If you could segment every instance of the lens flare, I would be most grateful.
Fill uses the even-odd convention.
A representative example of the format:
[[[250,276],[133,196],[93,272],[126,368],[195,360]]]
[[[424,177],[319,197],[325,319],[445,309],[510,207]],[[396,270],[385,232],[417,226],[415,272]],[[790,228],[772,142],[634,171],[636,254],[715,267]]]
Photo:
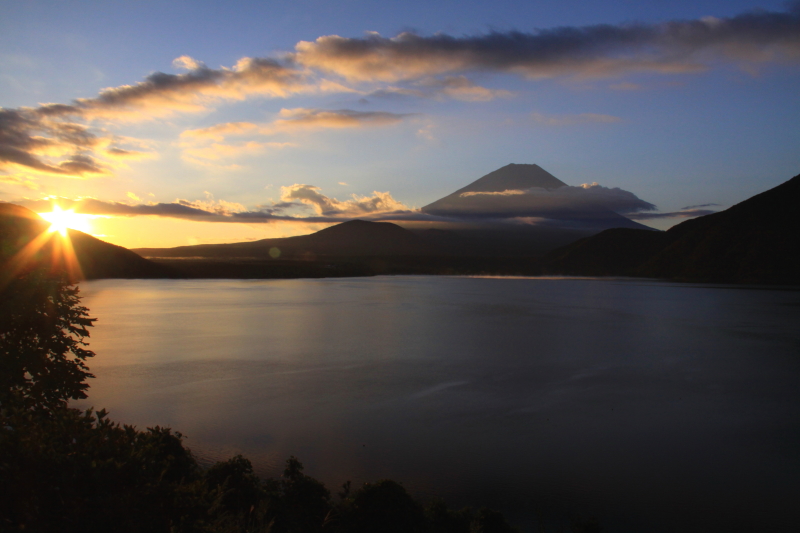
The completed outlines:
[[[40,213],[40,216],[52,224],[49,229],[50,233],[58,231],[62,236],[67,236],[67,229],[75,229],[84,232],[88,232],[91,230],[90,225],[90,216],[76,213],[72,210],[63,210],[60,206],[55,205],[50,213]]]

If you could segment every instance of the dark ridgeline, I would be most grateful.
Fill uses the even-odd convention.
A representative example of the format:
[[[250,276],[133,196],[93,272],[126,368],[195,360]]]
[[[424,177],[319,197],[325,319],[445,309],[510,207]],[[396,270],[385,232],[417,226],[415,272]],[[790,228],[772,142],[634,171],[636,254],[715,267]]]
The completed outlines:
[[[68,271],[62,251],[62,237],[55,232],[39,242],[40,245],[28,259],[25,265],[12,265],[19,253],[34,242],[41,235],[46,234],[50,224],[29,209],[9,203],[0,203],[0,265],[5,276],[14,268],[30,269],[48,263],[47,267],[57,271]],[[124,278],[161,278],[176,277],[177,273],[167,266],[156,264],[125,248],[108,243],[79,231],[70,229],[68,235],[82,274],[81,279]]]
[[[610,216],[582,213],[583,221],[593,221],[577,231],[574,226],[582,220],[564,208],[557,211],[565,226],[533,226],[521,230],[509,224],[475,223],[414,231],[384,222],[351,221],[305,236],[232,244],[136,250],[144,256],[228,259],[224,262],[183,261],[183,270],[189,275],[216,277],[284,277],[387,274],[491,274],[620,276],[656,278],[678,281],[759,284],[797,284],[800,276],[800,220],[792,212],[800,201],[800,175],[777,187],[734,206],[727,210],[684,222],[665,232],[648,229],[614,213]],[[536,165],[509,165],[422,209],[430,213],[461,209],[462,192],[497,192],[522,187],[558,187],[561,182]],[[596,220],[618,226],[600,231]],[[268,252],[279,248],[281,258],[275,261]],[[615,223],[615,217],[628,222]],[[230,264],[238,260],[237,270]]]
[[[423,213],[439,217],[438,221],[419,223],[401,223],[404,227],[387,222],[349,221],[309,235],[231,244],[185,246],[165,249],[150,248],[134,249],[137,253],[173,267],[192,277],[221,277],[246,278],[349,276],[385,274],[535,274],[535,259],[556,248],[611,227],[647,228],[608,209],[568,203],[564,198],[541,195],[490,195],[494,193],[535,190],[552,191],[566,185],[537,165],[510,164],[479,179],[467,186],[421,209]],[[509,212],[547,218],[547,224],[517,224],[508,222]]]
[[[580,212],[571,206],[535,200],[524,208],[547,215],[549,223],[531,226],[498,222],[478,216],[463,216],[460,222],[404,227],[391,223],[351,220],[309,235],[239,243],[127,250],[74,230],[68,231],[85,278],[285,278],[362,276],[381,274],[462,274],[628,276],[699,282],[766,284],[797,284],[800,277],[800,221],[792,212],[800,200],[800,175],[779,186],[724,211],[687,221],[664,232],[649,229],[607,209],[590,209]],[[536,165],[511,165],[500,169],[421,209],[430,214],[468,215],[476,206],[464,192],[498,192],[536,188],[557,190],[563,183]],[[47,223],[29,210],[10,204],[0,204],[0,238],[4,262],[47,228]],[[55,237],[35,256],[40,259],[51,256]],[[520,195],[509,195],[510,201],[519,201]]]
[[[540,261],[541,273],[574,275],[646,277],[680,281],[724,283],[792,285],[800,283],[800,222],[796,210],[800,202],[800,174],[783,184],[740,203],[724,211],[686,221],[662,233],[625,229],[610,229],[549,253]]]
[[[404,273],[408,274],[437,273],[442,253],[423,237],[391,223],[353,220],[330,227],[309,235],[227,244],[200,245],[161,249],[157,248],[135,249],[136,253],[177,270],[187,277],[212,278],[279,278],[367,276],[384,273]]]
[[[137,253],[146,257],[260,258],[265,259],[275,258],[273,249],[279,250],[280,254],[278,258],[307,260],[318,257],[415,256],[437,255],[438,251],[423,238],[393,223],[352,220],[322,230],[309,235],[284,238],[264,239],[250,242],[185,246],[172,248],[145,248],[133,249]]]

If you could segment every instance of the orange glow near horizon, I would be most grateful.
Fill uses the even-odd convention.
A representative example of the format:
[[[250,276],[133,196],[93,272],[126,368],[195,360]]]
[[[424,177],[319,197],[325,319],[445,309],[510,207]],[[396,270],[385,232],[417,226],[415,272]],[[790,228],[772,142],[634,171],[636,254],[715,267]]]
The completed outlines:
[[[57,227],[52,227],[42,232],[23,247],[4,264],[3,272],[0,272],[0,288],[2,288],[21,271],[23,271],[31,265],[44,262],[53,271],[58,271],[62,269],[71,283],[76,282],[84,278],[80,264],[77,259],[71,240],[66,232],[66,228],[62,231]],[[58,237],[53,234],[57,231],[63,235]],[[49,258],[42,257],[42,253],[49,254]]]
[[[91,226],[90,219],[94,217],[90,215],[79,214],[71,210],[63,210],[59,205],[54,205],[52,212],[39,213],[40,216],[52,224],[49,229],[50,233],[58,231],[65,238],[67,234],[67,229],[73,229],[87,233],[91,231]]]
[[[110,243],[130,249],[143,248],[165,248],[191,245],[245,242],[269,238],[280,238],[313,233],[330,225],[329,223],[315,223],[275,221],[267,224],[251,223],[207,222],[167,217],[147,216],[128,217],[124,216],[103,216],[92,220],[93,236]]]

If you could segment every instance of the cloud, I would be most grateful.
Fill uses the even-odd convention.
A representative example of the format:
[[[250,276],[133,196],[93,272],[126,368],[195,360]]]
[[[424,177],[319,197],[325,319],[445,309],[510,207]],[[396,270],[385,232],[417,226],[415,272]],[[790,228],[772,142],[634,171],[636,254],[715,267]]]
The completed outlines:
[[[508,196],[526,195],[529,191],[525,190],[505,190],[503,191],[470,191],[462,193],[459,196],[462,198],[466,198],[474,196],[488,197],[497,196],[501,197]]]
[[[699,210],[676,213],[641,213],[654,210],[655,206],[622,189],[603,187],[594,182],[576,187],[566,186],[551,190],[537,188],[494,192],[472,192],[464,193],[434,208],[413,209],[393,198],[389,192],[375,191],[369,196],[351,195],[350,199],[340,200],[325,195],[319,187],[306,184],[297,184],[281,187],[281,200],[249,208],[239,203],[215,199],[208,191],[204,200],[177,199],[169,203],[142,203],[137,195],[128,192],[128,198],[139,203],[102,201],[92,198],[73,200],[62,198],[50,198],[14,202],[38,212],[50,211],[54,201],[64,209],[74,209],[77,213],[111,216],[156,216],[208,222],[235,223],[259,223],[282,222],[331,224],[356,219],[378,221],[459,223],[480,219],[518,223],[546,223],[547,219],[591,220],[608,216],[609,210],[636,219],[698,216],[707,212]]]
[[[296,184],[286,187],[281,187],[281,198],[283,202],[289,203],[300,202],[312,207],[317,214],[327,216],[343,216],[356,217],[378,213],[383,213],[408,210],[408,207],[394,199],[390,193],[374,191],[372,196],[360,196],[353,194],[351,200],[341,201],[326,196],[320,193],[320,188],[314,186],[302,184]]]
[[[578,186],[564,186],[554,189],[533,188],[522,190],[509,190],[493,192],[466,192],[454,197],[448,197],[422,209],[426,213],[439,216],[474,218],[564,217],[571,218],[595,217],[599,212],[609,210],[629,217],[631,213],[654,210],[656,206],[639,198],[633,193],[617,188],[608,188],[595,183]]]
[[[35,182],[24,176],[12,175],[0,175],[0,183],[4,183],[8,184],[22,187],[26,189],[33,190],[37,190],[40,188],[39,184]]]
[[[333,129],[384,126],[396,124],[412,114],[399,114],[387,112],[371,111],[366,112],[347,109],[333,110],[310,108],[300,108],[288,109],[284,108],[278,114],[278,118],[269,123],[257,124],[249,122],[233,122],[217,124],[209,127],[184,131],[180,136],[183,140],[201,142],[211,140],[221,142],[232,136],[272,135],[282,132],[305,129]]]
[[[380,99],[394,100],[408,98],[428,98],[432,97],[432,93],[429,91],[425,91],[418,89],[391,86],[376,90],[367,94],[367,97],[379,98]],[[366,98],[361,100],[364,104],[370,101]]]
[[[383,88],[370,93],[366,96],[383,99],[414,98],[434,98],[438,99],[447,98],[472,102],[485,102],[500,98],[508,98],[514,96],[510,91],[499,89],[491,89],[477,85],[465,76],[446,76],[442,78],[431,77],[420,80],[415,83],[415,88],[396,87],[392,86]]]
[[[716,62],[747,64],[800,59],[800,10],[796,6],[786,12],[755,11],[727,18],[709,18],[673,21],[661,24],[600,25],[576,27],[562,27],[529,33],[514,31],[462,37],[439,34],[426,37],[408,31],[389,39],[372,31],[362,38],[349,38],[332,35],[320,37],[314,41],[302,41],[296,45],[294,60],[307,67],[333,73],[354,81],[386,81],[411,80],[440,75],[480,71],[516,73],[529,78],[547,78],[560,76],[605,77],[643,71],[666,73],[684,73],[704,70]]]
[[[208,139],[220,142],[224,141],[226,137],[234,135],[246,135],[261,132],[263,126],[248,122],[227,122],[204,128],[188,130],[181,133],[182,138]]]
[[[39,173],[79,177],[107,174],[109,169],[87,154],[93,149],[101,144],[101,140],[84,126],[70,122],[62,122],[50,120],[29,109],[0,109],[0,170],[7,168],[25,168]]]
[[[438,140],[434,132],[437,126],[433,123],[429,123],[424,126],[418,129],[416,133],[417,137],[423,140],[428,143],[436,144]]]
[[[457,100],[475,102],[484,102],[493,100],[497,98],[508,98],[514,95],[510,91],[497,89],[491,89],[477,85],[466,77],[462,75],[457,76],[447,76],[443,78],[429,78],[420,81],[420,85],[434,89],[434,95],[438,96],[441,95],[452,98]]]
[[[174,59],[172,63],[174,67],[181,69],[191,70],[195,70],[200,69],[205,67],[204,63],[200,62],[189,56],[184,55]]]
[[[736,65],[751,71],[766,62],[800,62],[800,3],[784,12],[754,11],[731,17],[673,21],[659,24],[634,24],[563,27],[528,32],[510,31],[458,37],[441,34],[423,36],[407,31],[389,39],[374,32],[358,39],[331,35],[297,43],[294,51],[274,57],[243,57],[230,67],[212,68],[185,54],[172,61],[179,73],[154,72],[137,83],[102,89],[96,96],[65,103],[48,103],[32,108],[0,109],[0,172],[40,174],[78,178],[109,176],[120,162],[150,156],[152,152],[125,145],[96,125],[103,122],[116,123],[146,120],[207,111],[220,102],[238,101],[253,97],[279,97],[335,92],[365,94],[361,89],[346,86],[352,82],[386,82],[402,86],[376,87],[367,96],[388,98],[395,97],[447,98],[477,102],[512,96],[508,91],[479,86],[465,75],[472,73],[509,73],[532,79],[559,77],[609,77],[642,71],[669,73],[698,72],[721,65]],[[228,128],[240,127],[241,131],[208,128],[194,131],[196,139],[204,135],[220,145],[212,150],[217,156],[253,153],[270,145],[225,143],[226,136],[244,134],[247,128],[260,135],[309,129],[379,126],[398,123],[409,115],[384,112],[288,108],[271,124],[229,123]],[[597,114],[557,115],[533,114],[533,119],[543,125],[559,125],[618,121],[618,117]],[[623,82],[608,87],[617,90],[636,90],[635,84]],[[340,79],[325,79],[329,73]]]
[[[204,111],[215,102],[223,100],[241,100],[253,95],[283,97],[299,92],[315,90],[312,82],[307,83],[306,74],[294,67],[269,58],[241,58],[233,68],[208,69],[203,63],[182,55],[173,62],[177,67],[190,70],[182,74],[153,73],[139,83],[104,89],[94,98],[75,99],[71,104],[44,104],[34,108],[0,109],[0,171],[11,169],[69,177],[85,177],[111,175],[110,165],[102,162],[102,157],[114,160],[147,157],[147,153],[122,147],[111,135],[90,130],[88,123],[96,120],[127,121],[148,119],[181,113]]]
[[[716,213],[719,210],[707,209],[710,207],[719,207],[721,204],[711,203],[693,205],[684,207],[677,211],[669,212],[640,212],[628,214],[628,217],[635,220],[647,220],[671,218],[685,218],[685,219],[698,217]]]
[[[283,132],[306,130],[335,129],[388,126],[399,122],[409,115],[384,112],[365,112],[346,109],[334,110],[297,108],[281,110],[277,119],[270,123],[258,124],[247,122],[237,122],[223,123],[204,128],[184,131],[181,135],[181,144],[184,159],[192,162],[204,164],[208,162],[261,153],[268,149],[280,149],[296,145],[290,142],[260,142],[253,140],[236,143],[226,142],[230,137],[257,136],[271,136]]]
[[[693,218],[716,213],[718,211],[706,209],[698,209],[685,208],[674,212],[646,213],[634,213],[627,215],[630,218],[636,220],[646,220],[666,218]],[[708,204],[711,205],[718,205],[716,204]]]
[[[137,120],[172,115],[178,112],[197,112],[205,110],[217,100],[242,100],[252,95],[283,97],[310,89],[305,80],[305,75],[296,69],[269,58],[241,58],[233,68],[210,69],[202,63],[187,56],[181,56],[173,63],[180,68],[189,68],[189,72],[178,74],[155,72],[136,84],[104,89],[95,98],[77,99],[70,105],[44,106],[45,111],[53,115],[77,115],[89,119],[95,118]]]
[[[537,112],[533,112],[530,117],[537,123],[549,126],[567,126],[592,123],[614,123],[619,122],[623,119],[610,115],[592,113],[553,115],[547,115]]]
[[[296,184],[288,187],[281,187],[281,201],[257,206],[252,210],[239,203],[216,199],[207,191],[205,200],[192,200],[178,199],[169,203],[142,203],[138,196],[129,192],[126,197],[140,203],[102,201],[94,198],[73,199],[50,197],[39,200],[25,200],[13,202],[37,212],[51,211],[54,202],[64,209],[71,209],[83,214],[114,216],[158,216],[210,222],[263,223],[278,221],[309,223],[336,223],[357,218],[380,220],[412,216],[414,212],[386,192],[375,192],[370,196],[351,195],[351,199],[342,201],[323,195],[320,188],[310,185]],[[315,214],[310,216],[289,213],[311,207]],[[424,219],[431,218],[423,215]]]
[[[681,208],[681,211],[696,209],[701,208],[712,207],[716,207],[720,206],[720,204],[712,203],[707,203],[705,204],[701,204],[697,205],[687,206]]]
[[[347,128],[371,126],[383,126],[397,123],[411,115],[385,112],[365,112],[346,109],[334,110],[297,108],[293,109],[281,109],[280,118],[273,123],[274,129],[281,130],[338,128]]]
[[[118,159],[142,159],[154,156],[153,154],[139,151],[132,150],[128,150],[117,147],[111,147],[105,150],[104,155],[111,158]]]

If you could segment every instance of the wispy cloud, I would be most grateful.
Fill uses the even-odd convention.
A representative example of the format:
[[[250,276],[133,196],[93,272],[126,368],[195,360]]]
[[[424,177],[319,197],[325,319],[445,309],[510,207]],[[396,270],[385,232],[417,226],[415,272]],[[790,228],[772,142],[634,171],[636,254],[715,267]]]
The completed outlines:
[[[24,176],[14,175],[0,175],[0,183],[3,183],[22,187],[29,190],[37,190],[40,188],[39,184],[32,180]]]
[[[410,115],[385,112],[369,112],[349,110],[350,109],[333,110],[298,108],[293,109],[283,109],[280,113],[280,118],[273,123],[272,127],[278,130],[315,129],[330,129],[351,128],[371,126],[384,126],[398,123]]]
[[[155,72],[136,84],[104,89],[96,97],[78,99],[69,104],[44,104],[34,108],[0,109],[0,171],[12,170],[80,178],[111,175],[114,160],[143,158],[148,152],[122,147],[114,136],[101,130],[89,128],[92,121],[120,122],[150,119],[181,113],[204,111],[216,102],[224,100],[242,100],[255,95],[262,96],[284,97],[299,92],[316,90],[315,82],[307,82],[307,76],[298,69],[269,58],[241,58],[233,68],[211,69],[186,55],[175,60],[176,67],[189,69],[187,73],[173,74]]]
[[[311,90],[304,74],[297,69],[270,58],[242,58],[231,68],[210,69],[201,62],[187,56],[181,56],[174,61],[177,67],[190,69],[187,73],[175,74],[155,72],[136,84],[103,89],[95,98],[77,99],[68,105],[51,104],[40,107],[40,112],[49,116],[78,116],[88,119],[99,118],[119,120],[139,120],[171,115],[180,112],[202,112],[219,100],[242,100],[250,96],[286,97],[294,93]]]
[[[98,126],[208,111],[218,104],[258,97],[286,98],[300,94],[308,96],[333,92],[359,94],[377,98],[396,97],[442,98],[479,102],[512,96],[509,91],[480,86],[466,75],[514,74],[530,79],[560,77],[614,77],[636,72],[685,73],[703,71],[721,65],[737,65],[750,71],[767,62],[800,62],[800,3],[783,12],[755,11],[731,17],[673,21],[660,24],[634,24],[564,27],[528,32],[509,31],[457,37],[444,34],[426,36],[406,32],[390,38],[372,32],[358,39],[331,35],[297,43],[293,52],[269,57],[243,57],[230,67],[211,68],[190,56],[180,56],[172,63],[179,73],[154,72],[137,83],[102,89],[96,96],[65,103],[46,103],[37,107],[0,110],[0,173],[34,175],[41,174],[78,178],[110,176],[122,162],[150,156],[154,150],[124,142]],[[409,114],[297,107],[284,109],[272,123],[232,122],[188,133],[182,139],[206,137],[219,144],[208,152],[218,158],[243,156],[275,147],[253,138],[240,143],[225,142],[227,136],[322,129],[338,129],[397,124]],[[535,113],[532,119],[541,124],[554,126],[596,122],[614,122],[620,118],[602,114],[557,115]],[[608,87],[617,90],[635,90],[638,86],[624,80]],[[213,161],[194,153],[193,161]]]
[[[340,222],[356,218],[383,219],[380,217],[412,212],[409,208],[392,197],[390,193],[374,191],[369,197],[353,194],[345,201],[324,195],[319,187],[303,184],[281,187],[281,200],[249,209],[240,203],[217,199],[207,191],[206,198],[201,200],[178,199],[169,203],[144,202],[134,193],[127,193],[130,202],[112,202],[91,198],[74,199],[49,197],[38,200],[24,200],[14,202],[38,212],[50,211],[54,202],[64,209],[73,209],[77,212],[85,214],[129,217],[134,216],[158,216],[211,222],[261,223],[275,221],[284,221],[328,223]]]
[[[321,194],[321,189],[314,186],[302,184],[297,184],[281,188],[282,193],[281,198],[285,203],[299,202],[312,207],[317,214],[327,216],[340,216],[355,217],[372,214],[399,211],[408,211],[408,207],[393,198],[389,192],[382,192],[374,191],[371,196],[360,196],[353,194],[350,200],[341,201]]]
[[[463,75],[454,76],[434,77],[424,78],[413,83],[412,87],[399,87],[391,86],[382,88],[369,93],[365,96],[382,99],[415,98],[442,99],[452,99],[470,102],[485,102],[501,98],[509,98],[513,96],[512,92],[501,89],[492,89],[478,85]]]
[[[539,188],[490,192],[466,192],[454,198],[446,198],[423,208],[423,212],[439,216],[476,218],[505,218],[567,216],[579,218],[596,216],[598,210],[610,210],[626,216],[644,211],[655,210],[656,206],[639,198],[631,192],[618,188],[608,188],[595,183],[578,186],[564,186],[551,190]]]
[[[78,177],[109,174],[109,169],[89,154],[101,144],[101,140],[86,127],[76,123],[55,121],[41,115],[34,110],[24,109],[0,109],[0,169],[11,168],[24,168],[38,173]]]
[[[181,135],[181,144],[184,159],[205,164],[209,161],[217,161],[261,153],[270,149],[279,149],[295,146],[294,142],[258,141],[252,139],[284,133],[330,129],[377,127],[395,124],[412,115],[372,111],[368,112],[345,109],[335,110],[296,108],[294,109],[282,109],[275,120],[269,123],[257,124],[249,122],[230,122],[199,129],[186,130]],[[233,143],[229,140],[244,137],[251,139]]]
[[[606,77],[635,72],[687,73],[705,70],[716,62],[747,64],[800,59],[800,8],[795,4],[788,12],[755,11],[732,17],[673,21],[661,24],[601,25],[547,29],[532,33],[517,32],[494,32],[477,36],[455,37],[444,34],[422,36],[408,31],[390,39],[371,31],[363,38],[349,38],[332,35],[298,43],[294,60],[308,67],[337,74],[353,81],[387,81],[410,80],[442,75],[479,71],[494,71],[516,73],[529,78],[545,78],[559,76]]]
[[[712,214],[719,211],[714,210],[694,208],[684,208],[678,211],[670,212],[640,213],[634,213],[626,215],[629,218],[636,220],[669,219],[667,218],[693,218]]]

